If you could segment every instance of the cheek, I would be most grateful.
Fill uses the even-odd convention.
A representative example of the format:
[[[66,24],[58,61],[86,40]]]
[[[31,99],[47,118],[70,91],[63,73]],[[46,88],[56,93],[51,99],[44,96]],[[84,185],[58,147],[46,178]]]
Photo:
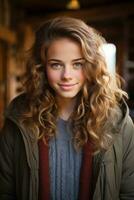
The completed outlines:
[[[85,73],[82,71],[80,71],[77,75],[77,76],[82,83],[84,83],[86,79]]]
[[[59,74],[50,70],[46,70],[48,71],[46,72],[48,81],[50,84],[58,81],[59,79]]]

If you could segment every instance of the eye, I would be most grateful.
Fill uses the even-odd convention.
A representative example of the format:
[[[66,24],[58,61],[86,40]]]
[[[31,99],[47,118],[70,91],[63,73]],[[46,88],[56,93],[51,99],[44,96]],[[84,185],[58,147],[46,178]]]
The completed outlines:
[[[82,68],[84,64],[83,62],[77,62],[73,64],[74,68]]]
[[[50,67],[53,69],[60,69],[62,66],[62,64],[60,63],[50,63]]]

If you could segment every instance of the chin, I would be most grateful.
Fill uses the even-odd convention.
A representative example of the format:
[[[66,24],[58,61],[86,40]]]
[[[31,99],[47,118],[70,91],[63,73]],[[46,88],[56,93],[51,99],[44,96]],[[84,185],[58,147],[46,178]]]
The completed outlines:
[[[64,94],[59,94],[60,97],[63,98],[71,99],[77,97],[78,93],[74,94],[68,94],[64,95],[66,94],[62,95]]]

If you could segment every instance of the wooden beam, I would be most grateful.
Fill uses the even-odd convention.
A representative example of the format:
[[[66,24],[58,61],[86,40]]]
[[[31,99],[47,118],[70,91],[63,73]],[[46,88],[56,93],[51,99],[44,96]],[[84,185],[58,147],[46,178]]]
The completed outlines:
[[[106,6],[95,8],[85,10],[81,10],[74,12],[75,11],[70,11],[58,13],[56,13],[57,16],[62,15],[67,15],[77,17],[83,19],[87,21],[96,21],[112,19],[117,18],[123,18],[133,14],[134,16],[134,2],[130,3],[127,3],[108,6]],[[49,15],[48,16],[49,18]],[[50,16],[51,18],[51,15]]]
[[[113,22],[112,26],[110,23],[110,26],[95,26],[95,25],[93,26],[103,34],[112,36],[113,37],[117,37],[118,38],[123,30],[123,25],[115,26]]]
[[[5,27],[1,26],[0,27],[0,39],[6,41],[11,44],[15,44],[17,42],[17,38],[15,32],[12,31]]]
[[[86,9],[73,11],[69,10],[65,11],[57,12],[50,13],[52,14],[47,13],[41,17],[33,17],[29,18],[32,24],[32,21],[36,23],[37,20],[37,22],[41,21],[58,16],[67,16],[79,18],[84,20],[88,22],[100,21],[105,20],[120,19],[133,15],[134,15],[134,2],[125,2],[127,3],[122,3],[110,5],[102,6],[94,8],[90,8]]]

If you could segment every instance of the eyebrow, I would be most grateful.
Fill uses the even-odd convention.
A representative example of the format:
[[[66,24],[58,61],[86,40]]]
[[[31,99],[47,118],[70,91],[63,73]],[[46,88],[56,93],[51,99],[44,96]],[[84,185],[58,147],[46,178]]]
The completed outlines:
[[[72,60],[75,61],[86,60],[83,58],[79,58],[77,59]]]
[[[49,59],[48,62],[54,61],[55,62],[64,62],[62,60],[56,59]],[[75,61],[86,60],[83,58],[79,58],[71,60],[74,62]]]

